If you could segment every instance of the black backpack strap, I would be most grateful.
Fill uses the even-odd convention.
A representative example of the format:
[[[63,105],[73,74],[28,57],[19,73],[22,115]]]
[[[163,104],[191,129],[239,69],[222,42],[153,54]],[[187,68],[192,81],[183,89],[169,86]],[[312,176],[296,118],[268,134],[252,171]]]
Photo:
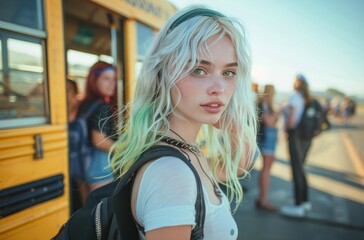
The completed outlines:
[[[178,150],[170,146],[161,145],[157,145],[148,149],[143,153],[141,155],[135,163],[119,181],[113,195],[113,199],[115,207],[115,212],[118,225],[118,228],[123,239],[138,239],[137,233],[137,228],[135,222],[129,220],[134,219],[131,209],[131,199],[132,185],[135,174],[143,165],[152,160],[154,160],[163,156],[172,156],[180,159],[187,164],[195,176],[197,187],[197,196],[195,205],[196,213],[196,225],[191,234],[191,239],[195,240],[199,239],[203,239],[203,235],[205,216],[205,204],[203,195],[202,184],[198,174],[196,170],[186,157]],[[128,198],[122,197],[128,194]],[[121,213],[125,214],[122,216],[119,214]]]
[[[82,118],[87,119],[96,109],[98,107],[102,104],[101,103],[100,101],[98,101],[91,103],[91,104],[85,113],[81,115]]]

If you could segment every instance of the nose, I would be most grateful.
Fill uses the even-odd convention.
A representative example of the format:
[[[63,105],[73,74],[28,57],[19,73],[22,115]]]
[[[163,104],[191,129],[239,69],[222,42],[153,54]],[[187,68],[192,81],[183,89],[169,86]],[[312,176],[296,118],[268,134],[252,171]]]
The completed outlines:
[[[211,85],[208,90],[208,92],[210,95],[214,95],[218,96],[222,94],[224,91],[223,81],[220,76],[216,76],[215,78],[214,76],[212,80],[211,78]]]

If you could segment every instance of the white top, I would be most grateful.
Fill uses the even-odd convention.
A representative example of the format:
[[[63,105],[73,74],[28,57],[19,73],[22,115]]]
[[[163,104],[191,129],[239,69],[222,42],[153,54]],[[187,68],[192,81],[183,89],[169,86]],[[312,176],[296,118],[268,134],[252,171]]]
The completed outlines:
[[[300,93],[296,91],[290,98],[288,104],[288,105],[292,106],[295,110],[295,114],[294,118],[295,126],[298,124],[302,116],[304,109],[305,102],[303,97]]]
[[[192,171],[184,162],[177,158],[176,157],[163,157],[151,163],[144,172],[139,187],[136,203],[136,213],[137,219],[145,229],[146,232],[155,229],[163,227],[183,225],[191,225],[195,226],[195,204],[197,196],[197,186],[195,178]],[[231,214],[230,206],[227,197],[223,194],[221,205],[214,205],[210,202],[205,189],[203,187],[203,191],[206,208],[206,215],[204,229],[204,240],[236,240],[238,232],[237,226]],[[146,239],[141,234],[140,239]]]

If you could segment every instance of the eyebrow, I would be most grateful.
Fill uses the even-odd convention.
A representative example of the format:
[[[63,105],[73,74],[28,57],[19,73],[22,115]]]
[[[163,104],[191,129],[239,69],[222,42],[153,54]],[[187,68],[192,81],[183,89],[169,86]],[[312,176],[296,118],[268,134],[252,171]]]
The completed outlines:
[[[224,66],[225,67],[237,67],[238,65],[238,63],[236,62],[232,63],[229,63]],[[211,66],[212,64],[211,62],[204,60],[199,61],[200,64],[207,65]]]

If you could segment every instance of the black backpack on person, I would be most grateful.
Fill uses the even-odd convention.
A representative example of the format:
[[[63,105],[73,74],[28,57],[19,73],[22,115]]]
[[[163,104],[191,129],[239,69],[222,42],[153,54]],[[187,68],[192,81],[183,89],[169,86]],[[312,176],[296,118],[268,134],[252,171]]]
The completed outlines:
[[[257,104],[257,117],[258,121],[257,126],[257,142],[259,147],[261,147],[262,142],[265,140],[265,136],[264,132],[265,130],[265,126],[263,120],[263,104],[262,100],[259,100]]]
[[[319,102],[315,99],[311,99],[309,103],[306,104],[300,121],[296,128],[299,136],[306,139],[310,139],[318,135],[322,132],[322,125],[324,117],[324,113],[322,108]]]
[[[195,205],[196,213],[196,226],[192,229],[191,236],[191,240],[203,239],[203,235],[205,216],[205,206],[201,181],[196,170],[193,166],[182,153],[173,147],[162,145],[156,145],[147,150],[140,156],[136,162],[118,182],[114,182],[93,191],[87,199],[86,205],[73,214],[70,218],[61,228],[58,234],[52,240],[139,240],[138,229],[144,233],[143,228],[134,219],[131,208],[131,194],[135,176],[138,169],[148,162],[164,156],[173,156],[178,158],[187,164],[194,174],[197,185],[197,196]]]
[[[85,178],[85,172],[90,164],[92,159],[92,148],[90,144],[88,128],[87,121],[90,116],[101,104],[100,102],[93,102],[84,114],[82,114],[72,121],[68,123],[68,130],[69,152],[69,164],[70,176],[75,179],[81,179],[81,180]]]

